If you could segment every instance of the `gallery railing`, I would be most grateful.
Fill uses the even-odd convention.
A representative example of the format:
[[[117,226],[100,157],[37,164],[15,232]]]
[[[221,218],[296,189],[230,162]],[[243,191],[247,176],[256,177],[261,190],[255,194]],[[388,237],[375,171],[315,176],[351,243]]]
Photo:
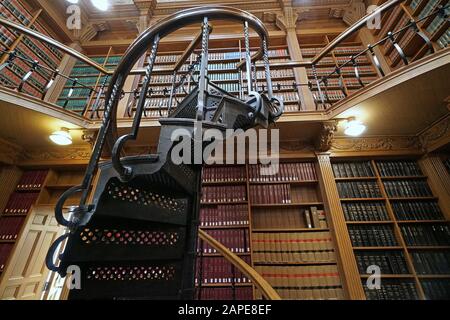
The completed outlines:
[[[386,36],[373,43],[368,45],[366,49],[354,54],[346,60],[338,64],[330,71],[323,72],[319,67],[345,40],[353,36],[363,28],[367,28],[367,23],[376,17],[398,6],[403,5],[404,0],[391,0],[378,7],[375,11],[365,16],[334,39],[314,56],[311,60],[280,62],[271,63],[271,69],[294,68],[309,68],[310,78],[307,83],[278,84],[273,86],[275,93],[288,90],[296,91],[300,87],[307,87],[312,93],[317,110],[323,110],[353,94],[375,80],[386,76],[389,71],[382,66],[377,48],[389,42],[397,53],[404,65],[408,65],[410,60],[398,39],[411,30],[426,44],[429,54],[434,53],[436,49],[429,36],[417,26],[422,22],[439,16],[448,22],[450,4],[439,6],[426,15],[416,19],[412,19],[396,30],[387,32]],[[102,117],[105,103],[104,95],[114,70],[109,70],[83,54],[51,38],[19,24],[0,18],[0,24],[17,33],[22,34],[43,42],[87,65],[95,69],[103,76],[103,80],[94,85],[83,84],[81,80],[62,73],[57,69],[50,68],[41,62],[19,54],[16,50],[8,51],[0,48],[0,54],[4,63],[0,65],[0,74],[20,60],[28,66],[28,70],[24,71],[19,83],[7,83],[3,81],[0,85],[23,93],[24,84],[30,82],[32,74],[38,72],[48,80],[42,91],[40,98],[45,99],[47,93],[60,77],[65,79],[68,92],[60,106],[65,110],[77,87],[89,91],[84,108],[79,113],[84,116],[91,119]],[[161,68],[154,68],[153,74],[171,75],[173,80],[171,86],[164,87],[160,86],[157,90],[149,90],[148,97],[149,101],[156,96],[167,98],[159,106],[158,114],[150,113],[148,107],[144,108],[144,118],[165,116],[178,100],[178,94],[183,93],[187,84],[195,84],[194,74],[198,74],[200,54],[196,55],[197,59],[188,61],[189,56],[195,53],[195,49],[201,39],[201,34],[198,34],[173,66]],[[255,60],[262,57],[261,48],[252,59],[252,65],[246,66],[244,60],[237,63],[236,70],[240,76],[238,96],[243,97],[248,90],[242,78],[250,77],[250,73],[245,76],[243,67],[249,67],[252,72],[258,68],[263,68],[263,64],[255,64]],[[120,99],[126,99],[126,107],[123,117],[133,117],[140,92],[140,84],[126,92],[121,92]],[[362,77],[362,67],[359,63],[359,57],[368,56],[370,64],[376,71],[378,77]],[[145,68],[131,69],[130,76],[145,75]],[[349,91],[344,84],[344,78],[351,83],[355,90]],[[267,91],[267,86],[259,86],[255,83],[255,90],[261,92]],[[189,63],[187,70],[180,71],[185,62]],[[335,94],[331,98],[330,89]],[[338,91],[338,98],[334,97]]]

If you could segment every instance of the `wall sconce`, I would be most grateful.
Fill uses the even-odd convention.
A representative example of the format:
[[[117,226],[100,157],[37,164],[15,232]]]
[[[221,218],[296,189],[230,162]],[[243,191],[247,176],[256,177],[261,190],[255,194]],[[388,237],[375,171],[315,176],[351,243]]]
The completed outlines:
[[[49,137],[52,142],[58,145],[64,146],[72,144],[73,140],[68,128],[61,128],[61,129],[52,133]]]
[[[354,117],[350,117],[346,118],[340,118],[342,119],[336,118],[335,120],[344,122],[344,134],[355,137],[360,135],[366,130],[366,126],[360,121],[358,120]]]

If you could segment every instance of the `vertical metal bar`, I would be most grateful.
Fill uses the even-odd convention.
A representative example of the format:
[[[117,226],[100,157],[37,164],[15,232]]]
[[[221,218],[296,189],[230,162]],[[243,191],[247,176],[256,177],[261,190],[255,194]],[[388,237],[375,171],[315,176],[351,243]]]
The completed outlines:
[[[89,117],[93,118],[95,112],[98,118],[100,118],[99,112],[98,111],[100,103],[101,98],[103,94],[109,77],[107,76],[105,76],[99,91],[97,95],[96,99],[92,107],[91,116]]]
[[[239,68],[238,74],[239,84],[239,98],[243,100],[244,98],[244,89],[243,73],[242,68]],[[240,39],[239,42],[239,62],[242,62],[242,43]]]
[[[320,100],[325,110],[325,103],[323,95],[321,88],[319,79],[318,78],[317,72],[315,64],[313,64],[312,67],[313,74],[316,84]]]
[[[268,95],[269,99],[273,99],[273,90],[271,76],[270,67],[269,56],[267,39],[265,37],[263,40],[263,45],[264,49],[263,56],[265,70],[265,74],[266,82],[268,90]]]
[[[403,49],[401,48],[394,37],[392,32],[388,32],[388,34],[387,35],[392,44],[397,51],[405,65],[408,65],[408,61],[405,54],[404,53]]]
[[[18,87],[18,91],[21,92],[25,83],[26,83],[31,76],[36,70],[37,66],[38,68],[39,62],[37,61],[33,61],[31,68],[23,77]]]
[[[206,76],[207,78],[208,59],[209,31],[208,18],[204,17],[203,25],[202,48],[202,53],[200,70],[199,89],[198,103],[197,116],[197,120],[202,121],[204,117],[204,112],[206,100],[207,81]]]
[[[376,66],[379,73],[383,78],[385,75],[385,74],[381,66],[380,62],[373,49],[374,47],[370,44],[369,43],[368,48],[370,53],[371,53],[373,61],[374,61],[375,65]]]
[[[173,73],[172,81],[172,85],[169,100],[168,106],[168,110],[169,114],[172,108],[173,98],[173,97],[175,93],[176,89],[175,90],[176,80],[177,73],[176,69]]]
[[[357,62],[354,56],[352,54],[351,58],[351,61],[354,67],[354,72],[357,79],[360,85],[363,87],[365,86],[360,76],[360,75]]]
[[[45,96],[48,91],[52,86],[56,79],[56,78],[59,74],[59,70],[58,69],[54,69],[56,70],[52,73],[51,77],[46,85],[46,86],[43,91],[41,98],[41,100],[44,100]]]
[[[249,26],[247,21],[245,21],[244,26],[245,47],[246,72],[247,84],[248,95],[253,91],[253,87],[251,75],[252,70],[251,65],[250,43],[249,38]]]
[[[68,103],[73,93],[74,89],[78,82],[78,78],[75,78],[73,81],[71,88],[70,88],[65,101],[63,105],[63,109],[66,109]]]

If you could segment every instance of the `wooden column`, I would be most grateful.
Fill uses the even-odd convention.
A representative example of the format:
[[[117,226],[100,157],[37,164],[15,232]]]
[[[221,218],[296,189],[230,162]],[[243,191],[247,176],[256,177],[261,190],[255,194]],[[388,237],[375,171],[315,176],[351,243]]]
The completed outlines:
[[[330,160],[330,154],[326,152],[317,154],[318,164],[318,171],[319,183],[324,202],[325,209],[329,217],[330,226],[339,255],[339,263],[340,271],[344,278],[343,280],[348,297],[346,298],[353,300],[364,300],[366,299],[352,246],[348,232],[337,188],[334,177]]]
[[[57,77],[55,82],[45,95],[44,100],[51,103],[56,103],[62,92],[67,81],[64,77]],[[58,68],[60,73],[67,76],[70,76],[71,72],[77,61],[76,59],[65,53],[62,59]],[[77,42],[70,44],[69,46],[74,49],[78,51],[82,51],[81,45]]]
[[[450,220],[450,175],[444,165],[442,161],[438,156],[432,155],[425,155],[421,160],[420,158],[419,163],[423,172],[428,178],[428,182],[432,190],[433,194],[437,195],[439,199],[439,205],[442,210],[444,215],[447,220]]]
[[[303,58],[298,40],[296,30],[296,24],[298,17],[298,15],[292,7],[285,7],[283,15],[278,15],[276,20],[277,26],[286,32],[286,39],[291,60],[302,61]],[[297,87],[300,98],[303,111],[304,110],[315,110],[315,105],[312,93],[307,86]],[[308,82],[308,78],[306,68],[293,68],[296,83],[307,84]]]

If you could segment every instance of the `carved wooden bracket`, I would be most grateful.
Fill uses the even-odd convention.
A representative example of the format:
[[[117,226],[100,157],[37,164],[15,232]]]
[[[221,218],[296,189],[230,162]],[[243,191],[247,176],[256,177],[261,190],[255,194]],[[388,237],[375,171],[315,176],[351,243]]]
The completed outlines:
[[[330,150],[333,141],[334,135],[337,130],[337,121],[328,121],[323,123],[322,122],[322,126],[320,134],[315,142],[316,149],[321,152],[324,152]]]

